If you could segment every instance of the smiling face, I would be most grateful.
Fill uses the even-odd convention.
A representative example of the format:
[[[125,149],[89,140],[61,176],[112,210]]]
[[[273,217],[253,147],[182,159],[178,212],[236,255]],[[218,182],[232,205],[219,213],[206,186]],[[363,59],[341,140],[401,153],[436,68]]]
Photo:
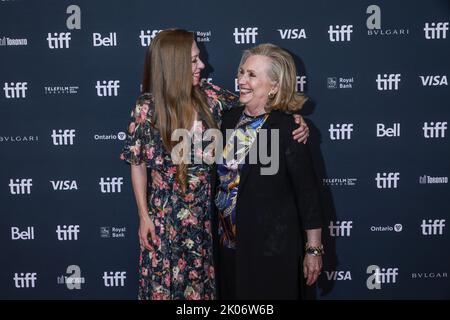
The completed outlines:
[[[192,43],[191,58],[192,66],[193,82],[193,86],[199,85],[200,81],[200,74],[201,72],[205,67],[204,63],[201,60],[199,56],[200,52],[200,51],[195,41]]]
[[[269,92],[275,94],[277,91],[277,85],[268,77],[268,71],[271,67],[271,60],[269,57],[258,55],[250,55],[240,67],[238,71],[238,83],[240,91],[240,102],[246,106],[249,110],[264,110],[264,107],[267,105]]]

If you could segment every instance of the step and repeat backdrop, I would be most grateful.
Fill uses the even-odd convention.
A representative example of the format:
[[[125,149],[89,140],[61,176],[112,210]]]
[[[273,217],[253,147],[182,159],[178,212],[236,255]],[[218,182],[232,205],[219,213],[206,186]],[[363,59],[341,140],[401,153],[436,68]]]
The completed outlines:
[[[450,2],[444,0],[422,1],[353,0],[339,1],[275,1],[262,0],[240,1],[100,1],[0,0],[0,7],[0,213],[1,230],[0,299],[137,299],[138,218],[130,181],[130,167],[119,160],[129,114],[139,93],[145,51],[160,29],[178,27],[193,30],[207,66],[202,78],[239,94],[235,77],[242,50],[258,44],[271,41],[294,54],[298,69],[297,89],[311,97],[303,112],[311,131],[310,142],[320,183],[326,225],[323,231],[326,252],[324,269],[316,288],[310,292],[310,298],[325,299],[450,299],[449,215],[450,211],[450,145],[449,141],[450,103],[449,77],[450,73]]]

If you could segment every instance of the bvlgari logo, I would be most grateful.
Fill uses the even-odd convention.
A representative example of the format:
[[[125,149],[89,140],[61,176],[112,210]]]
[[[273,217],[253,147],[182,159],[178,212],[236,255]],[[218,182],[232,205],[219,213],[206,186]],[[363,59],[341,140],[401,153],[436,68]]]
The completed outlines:
[[[367,31],[368,36],[405,36],[409,35],[409,29],[405,28],[382,28],[381,23],[381,8],[377,5],[371,5],[367,7],[366,13],[370,15],[369,16],[366,21]]]
[[[39,136],[35,135],[13,135],[5,136],[7,135],[3,135],[1,136],[0,137],[0,143],[31,143],[38,142],[39,140]]]

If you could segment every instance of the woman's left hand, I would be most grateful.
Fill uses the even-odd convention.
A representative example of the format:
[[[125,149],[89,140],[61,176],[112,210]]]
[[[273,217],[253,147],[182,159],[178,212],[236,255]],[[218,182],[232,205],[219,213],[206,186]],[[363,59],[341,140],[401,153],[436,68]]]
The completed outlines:
[[[297,124],[299,124],[299,128],[298,128],[292,132],[293,138],[294,139],[298,141],[299,143],[303,143],[306,144],[309,134],[309,127],[301,116],[295,113],[294,118],[294,119]]]
[[[304,260],[303,263],[303,270],[304,276],[306,280],[306,284],[310,286],[316,282],[318,278],[321,273],[322,267],[322,257],[320,256],[315,256],[311,254],[305,254]]]

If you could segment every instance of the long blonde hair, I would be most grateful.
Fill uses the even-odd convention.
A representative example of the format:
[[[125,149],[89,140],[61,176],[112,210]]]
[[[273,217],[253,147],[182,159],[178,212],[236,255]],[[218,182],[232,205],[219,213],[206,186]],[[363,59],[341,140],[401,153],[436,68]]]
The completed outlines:
[[[144,67],[144,73],[142,87],[142,92],[151,92],[154,98],[155,110],[155,123],[160,133],[165,149],[170,153],[178,141],[172,141],[171,136],[173,131],[180,128],[190,130],[194,122],[196,112],[207,128],[217,128],[216,124],[211,113],[205,97],[198,86],[193,86],[193,81],[191,55],[192,46],[194,42],[194,33],[180,29],[167,29],[158,33],[152,41],[148,51]],[[177,164],[177,171],[176,178],[183,192],[187,190],[187,163]]]
[[[267,72],[268,76],[273,83],[277,83],[279,87],[278,91],[273,99],[269,99],[266,109],[267,113],[271,110],[278,110],[286,112],[292,112],[301,109],[308,98],[304,95],[296,92],[296,78],[297,76],[295,63],[292,57],[288,52],[273,44],[269,43],[264,43],[246,50],[243,53],[238,70],[239,70],[249,57],[253,55],[258,55],[270,58],[271,65]]]

